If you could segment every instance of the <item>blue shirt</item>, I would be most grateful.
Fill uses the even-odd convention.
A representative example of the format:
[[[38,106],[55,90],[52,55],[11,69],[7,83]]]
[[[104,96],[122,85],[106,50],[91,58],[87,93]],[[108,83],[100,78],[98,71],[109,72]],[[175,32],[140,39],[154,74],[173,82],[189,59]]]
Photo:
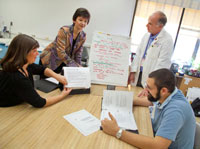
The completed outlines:
[[[147,50],[154,40],[158,35],[160,33],[155,34],[157,35],[153,35],[151,34],[150,36],[145,50],[143,55],[143,59],[145,59],[147,51]],[[143,67],[141,65],[140,70],[141,71],[143,71]]]
[[[153,129],[155,136],[160,136],[167,139],[171,140],[172,142],[169,148],[172,149],[192,149],[194,144],[194,139],[196,126],[196,122],[193,111],[190,104],[184,96],[181,91],[176,88],[170,96],[161,104],[157,103],[155,107],[155,114],[153,118],[152,119],[152,123]]]

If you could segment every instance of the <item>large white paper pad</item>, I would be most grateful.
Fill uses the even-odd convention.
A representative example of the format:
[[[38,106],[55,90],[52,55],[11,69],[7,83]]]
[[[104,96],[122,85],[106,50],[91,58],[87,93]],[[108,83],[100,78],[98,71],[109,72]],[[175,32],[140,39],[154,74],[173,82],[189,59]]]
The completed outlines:
[[[91,82],[93,83],[111,85],[123,86],[127,86],[128,75],[129,65],[129,56],[131,52],[130,49],[130,38],[122,36],[106,34],[106,33],[95,32],[93,38],[91,47],[90,52],[89,61],[89,65],[91,73]]]

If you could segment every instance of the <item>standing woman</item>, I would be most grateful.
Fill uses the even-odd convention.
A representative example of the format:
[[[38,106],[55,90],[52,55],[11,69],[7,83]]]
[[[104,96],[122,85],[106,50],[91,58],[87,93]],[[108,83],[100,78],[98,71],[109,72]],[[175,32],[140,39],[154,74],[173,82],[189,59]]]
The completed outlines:
[[[13,39],[9,46],[6,54],[0,62],[1,67],[2,65],[2,69],[0,72],[0,107],[7,107],[17,105],[23,103],[21,102],[26,102],[30,104],[35,107],[39,107],[48,106],[53,104],[63,99],[70,93],[71,89],[65,88],[61,93],[61,94],[53,97],[43,98],[38,94],[34,88],[33,76],[34,74],[39,75],[45,75],[49,77],[53,77],[54,78],[64,85],[66,85],[67,81],[64,76],[62,76],[54,72],[50,69],[33,63],[38,55],[37,49],[39,45],[37,41],[31,37],[24,34],[20,34]]]
[[[73,67],[77,67],[81,66],[81,60],[83,49],[83,45],[86,39],[86,35],[83,31],[83,30],[89,22],[90,18],[90,14],[87,9],[83,8],[78,8],[74,14],[73,17],[73,24],[70,26],[65,26],[61,27],[55,40],[45,48],[40,56],[40,64],[41,64],[53,70],[55,71],[53,72],[59,73],[62,71],[62,67],[65,66]]]

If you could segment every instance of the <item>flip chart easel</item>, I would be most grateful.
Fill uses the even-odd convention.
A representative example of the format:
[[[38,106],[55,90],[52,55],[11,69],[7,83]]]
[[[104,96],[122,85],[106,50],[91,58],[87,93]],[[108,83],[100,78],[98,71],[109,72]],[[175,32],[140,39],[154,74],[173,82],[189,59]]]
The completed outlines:
[[[130,45],[130,38],[128,37],[121,36],[108,34],[99,32],[95,32],[93,38],[91,47],[90,51],[89,64],[91,75],[91,81],[92,83],[109,85],[120,86],[127,86],[128,74],[129,65]]]

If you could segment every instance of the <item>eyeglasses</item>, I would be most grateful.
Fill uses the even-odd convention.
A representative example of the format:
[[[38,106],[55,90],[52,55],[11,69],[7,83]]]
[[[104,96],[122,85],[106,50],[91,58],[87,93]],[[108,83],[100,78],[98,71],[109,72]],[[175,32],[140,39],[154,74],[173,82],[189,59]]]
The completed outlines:
[[[145,81],[144,88],[147,88],[147,83]]]
[[[147,83],[145,81],[144,88],[149,89],[151,89]]]

